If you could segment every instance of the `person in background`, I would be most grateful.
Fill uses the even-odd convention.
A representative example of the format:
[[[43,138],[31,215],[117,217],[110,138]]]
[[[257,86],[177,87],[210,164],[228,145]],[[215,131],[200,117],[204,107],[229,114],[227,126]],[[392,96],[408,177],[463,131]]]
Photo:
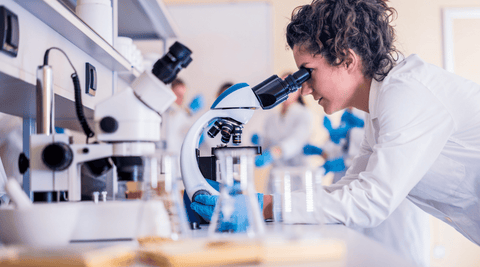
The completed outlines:
[[[311,4],[300,6],[294,11],[286,32],[288,45],[292,49],[297,66],[311,70],[311,77],[302,87],[303,95],[311,94],[329,115],[349,107],[354,107],[365,112],[365,135],[358,155],[342,179],[331,186],[326,186],[316,202],[316,206],[321,212],[326,223],[341,223],[354,228],[370,228],[380,225],[407,199],[422,209],[453,227],[471,241],[480,246],[480,204],[478,191],[480,187],[480,163],[480,85],[424,61],[417,54],[402,58],[394,47],[395,29],[389,24],[396,11],[381,0],[314,0]],[[301,222],[302,208],[292,207],[298,213],[291,216]],[[404,227],[417,227],[412,224]]]
[[[303,147],[308,143],[312,130],[312,115],[309,109],[305,105],[303,98],[299,90],[290,94],[286,100],[281,104],[279,112],[274,112],[265,120],[263,132],[263,137],[255,133],[252,137],[252,143],[257,144],[262,146],[262,154],[256,157],[255,161],[256,167],[263,167],[273,163],[273,167],[280,167],[307,166],[307,162],[303,153]],[[291,73],[286,73],[281,77],[284,78]]]
[[[430,224],[428,214],[424,212],[417,207],[406,198],[391,215],[378,226],[371,228],[358,228],[356,230],[373,239],[378,241],[407,259],[419,266],[430,267]],[[364,123],[365,112],[352,108],[348,108],[343,111],[339,127],[333,128],[329,119],[325,116],[324,124],[330,135],[330,141],[321,148],[310,145],[306,146],[304,151],[308,155],[318,155],[323,157],[329,162],[341,162],[325,168],[328,171],[333,172],[334,176],[332,184],[337,183],[341,178],[345,176],[346,171],[351,165],[355,157],[359,153],[361,148],[360,144],[363,139],[365,134]]]
[[[187,91],[187,87],[184,81],[177,77],[171,84],[171,88],[177,98],[175,102],[162,114],[162,124],[161,128],[162,136],[161,135],[162,141],[159,148],[171,155],[179,156],[184,139],[189,129],[193,123],[192,116],[202,109],[204,105],[204,97],[201,95],[196,95],[186,108],[183,105],[184,101],[184,97]]]

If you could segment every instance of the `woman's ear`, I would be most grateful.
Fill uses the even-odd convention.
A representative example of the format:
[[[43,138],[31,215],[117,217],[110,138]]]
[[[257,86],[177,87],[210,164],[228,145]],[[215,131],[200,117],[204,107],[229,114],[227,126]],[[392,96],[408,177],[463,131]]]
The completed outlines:
[[[347,57],[344,63],[346,68],[348,71],[352,71],[360,66],[360,57],[351,49],[349,49],[348,52]]]

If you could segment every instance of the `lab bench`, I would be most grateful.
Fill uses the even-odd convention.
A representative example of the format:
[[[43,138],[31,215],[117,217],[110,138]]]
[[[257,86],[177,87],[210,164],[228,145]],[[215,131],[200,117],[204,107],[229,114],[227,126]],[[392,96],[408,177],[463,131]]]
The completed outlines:
[[[393,267],[409,267],[414,265],[394,252],[390,250],[380,243],[369,238],[353,230],[342,225],[325,225],[321,226],[315,225],[283,225],[281,231],[285,233],[290,232],[294,233],[298,236],[305,238],[317,237],[326,240],[336,240],[342,242],[344,246],[341,257],[334,260],[328,258],[320,261],[290,261],[279,264],[271,263],[249,264],[233,265],[236,266],[300,266],[307,267],[314,266],[337,267],[337,266],[348,267],[352,266],[359,267],[365,266],[372,267],[382,267],[386,266]],[[89,248],[94,248],[98,249],[118,246],[130,248],[134,251],[139,247],[138,241],[117,241],[113,242],[71,243],[68,247],[76,249]],[[203,226],[202,229],[193,231],[192,235],[194,240],[207,237],[207,226]],[[142,263],[138,260],[130,267],[142,267],[153,266]],[[273,224],[267,224],[267,238],[273,230]],[[0,251],[5,251],[6,247],[1,247]]]

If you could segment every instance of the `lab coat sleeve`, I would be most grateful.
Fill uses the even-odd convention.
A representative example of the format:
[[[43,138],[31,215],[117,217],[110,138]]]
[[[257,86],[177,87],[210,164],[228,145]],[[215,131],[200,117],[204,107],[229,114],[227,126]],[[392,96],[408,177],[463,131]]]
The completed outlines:
[[[357,158],[354,168],[361,168],[360,164],[365,164],[365,170],[357,174],[352,170],[346,178],[337,186],[327,187],[323,194],[317,197],[316,205],[317,209],[321,210],[326,223],[340,222],[353,227],[375,227],[388,217],[405,198],[411,189],[417,184],[430,168],[441,152],[449,137],[455,130],[455,124],[453,118],[445,106],[421,83],[411,78],[399,75],[385,79],[384,83],[386,87],[379,91],[366,129],[372,131],[376,141],[369,143],[371,154],[365,153],[363,157]]]
[[[338,182],[327,187],[324,188],[328,192],[332,192],[336,190],[342,189],[346,185],[358,178],[359,173],[365,171],[368,161],[370,157],[373,152],[370,148],[366,139],[365,138],[361,141],[358,155],[355,156],[350,167],[347,170],[344,177],[341,178]]]

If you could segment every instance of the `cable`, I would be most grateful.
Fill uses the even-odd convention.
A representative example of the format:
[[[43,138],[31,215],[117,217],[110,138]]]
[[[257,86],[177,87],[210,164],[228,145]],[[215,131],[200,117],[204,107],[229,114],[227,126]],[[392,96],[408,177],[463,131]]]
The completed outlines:
[[[75,105],[77,117],[86,136],[87,136],[86,141],[88,145],[88,140],[95,135],[89,126],[86,118],[84,114],[82,101],[81,94],[80,84],[77,72],[69,58],[63,50],[57,47],[52,47],[47,49],[44,56],[44,66],[48,65],[48,58],[50,50],[54,49],[59,51],[64,54],[74,71],[74,72],[71,76],[73,82],[75,95]]]

